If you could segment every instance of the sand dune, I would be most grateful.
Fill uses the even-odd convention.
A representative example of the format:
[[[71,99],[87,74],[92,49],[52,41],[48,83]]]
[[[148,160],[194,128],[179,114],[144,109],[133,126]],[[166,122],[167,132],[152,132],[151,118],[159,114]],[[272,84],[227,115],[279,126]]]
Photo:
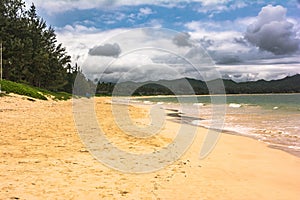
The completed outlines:
[[[207,130],[202,128],[197,128],[197,136],[189,150],[176,162],[156,172],[142,174],[124,173],[111,169],[96,160],[85,147],[76,131],[72,111],[72,102],[39,101],[31,102],[20,96],[0,97],[0,199],[157,199],[290,199],[300,199],[300,159],[283,151],[269,148],[264,144],[249,138],[232,135],[223,134],[213,152],[203,160],[199,160],[199,152]],[[146,139],[133,137],[122,132],[114,122],[108,98],[96,98],[96,114],[100,125],[107,137],[118,147],[123,150],[138,153],[150,152],[164,147],[171,142],[180,127],[177,123],[167,121],[159,134]],[[142,127],[151,122],[147,119],[148,113],[147,107],[138,107],[130,106],[130,115],[135,123]]]

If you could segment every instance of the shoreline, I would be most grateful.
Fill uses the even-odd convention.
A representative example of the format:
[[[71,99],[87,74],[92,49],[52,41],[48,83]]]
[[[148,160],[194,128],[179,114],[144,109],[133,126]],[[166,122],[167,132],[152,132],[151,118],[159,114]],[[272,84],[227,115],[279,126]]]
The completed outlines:
[[[128,98],[137,99],[139,98],[144,99],[150,98],[163,97],[182,97],[198,96],[202,97],[201,96],[205,97],[208,96],[247,96],[258,95],[256,96],[263,95],[296,95],[300,94],[300,93],[295,92],[293,93],[249,93],[233,94],[229,93],[223,94],[204,94],[186,95],[158,95],[140,96],[128,96]],[[110,97],[109,95],[108,97]]]
[[[262,142],[267,145],[271,148],[279,149],[289,153],[295,156],[300,157],[300,151],[299,146],[296,145],[294,146],[289,143],[290,141],[281,140],[280,143],[277,137],[282,136],[280,135],[279,135],[275,137],[266,135],[267,136],[261,135],[259,134],[261,133],[249,132],[239,132],[238,130],[234,130],[235,128],[229,127],[216,131],[221,131],[224,133],[228,134],[241,136],[251,138],[257,141]],[[194,126],[202,127],[207,129],[211,129],[207,126],[193,123],[194,120],[199,121],[206,120],[203,118],[198,118],[193,116],[188,113],[180,113],[178,109],[171,106],[172,109],[169,108],[168,105],[181,105],[176,102],[169,102],[171,103],[165,102],[159,102],[163,105],[167,105],[163,107],[166,110],[171,110],[174,112],[170,115],[175,119],[171,121],[173,121],[177,123],[183,123],[188,124]],[[243,105],[244,108],[255,106],[256,107],[260,107],[263,109],[267,109],[263,107],[259,105],[241,104],[238,105]],[[144,97],[139,100],[141,102],[136,102],[134,103],[141,104],[146,104],[144,103],[143,103],[143,99],[148,97]],[[153,102],[145,103],[147,104],[154,105],[158,102],[154,101]],[[298,137],[293,134],[288,137]],[[257,127],[252,130],[253,132],[256,128],[257,132],[259,127]],[[156,96],[158,97],[149,97],[152,98],[160,98],[160,96]],[[230,107],[230,102],[229,104],[228,101],[226,105]],[[169,98],[176,98],[176,96],[172,96]],[[180,122],[181,117],[184,118]],[[277,130],[271,130],[273,131],[271,132],[275,131]],[[284,112],[288,112],[286,111],[281,111]],[[295,93],[293,94],[297,94],[299,93]],[[170,97],[166,97],[164,98],[168,98]],[[206,105],[210,106],[210,104]],[[269,138],[264,138],[267,137]]]
[[[300,158],[300,151],[296,149],[292,148],[290,148],[287,146],[282,145],[268,142],[262,141],[254,136],[255,135],[241,133],[236,131],[223,129],[224,130],[214,129],[208,128],[204,126],[192,124],[189,120],[193,119],[194,120],[203,120],[202,118],[198,118],[190,117],[186,116],[181,116],[179,111],[175,109],[168,109],[166,110],[174,112],[166,114],[171,117],[172,117],[171,121],[178,123],[184,123],[193,126],[200,127],[213,130],[226,134],[235,135],[250,138],[256,141],[261,142],[262,142],[268,146],[269,148],[278,149],[288,153],[292,155]],[[183,117],[183,120],[181,120],[180,121],[181,117]]]
[[[205,159],[199,160],[199,151],[208,129],[198,127],[196,137],[193,143],[180,159],[158,171],[143,174],[123,173],[109,168],[96,160],[85,147],[80,139],[75,126],[72,113],[72,101],[57,102],[53,101],[38,101],[32,102],[20,97],[0,97],[0,164],[0,195],[0,199],[18,198],[23,199],[45,198],[52,199],[184,199],[242,199],[246,197],[250,199],[297,199],[300,194],[299,188],[300,176],[298,170],[300,166],[300,159],[283,151],[267,147],[267,145],[246,137],[226,134],[222,134],[214,150]],[[103,130],[107,131],[107,135],[115,145],[125,150],[142,153],[150,150],[162,148],[169,143],[180,127],[180,124],[167,120],[159,135],[146,139],[140,139],[131,137],[119,130],[112,117],[111,111],[110,98],[104,97],[95,99],[97,116]],[[129,106],[134,122],[142,125],[148,123],[147,116],[149,111],[146,105],[142,107]]]

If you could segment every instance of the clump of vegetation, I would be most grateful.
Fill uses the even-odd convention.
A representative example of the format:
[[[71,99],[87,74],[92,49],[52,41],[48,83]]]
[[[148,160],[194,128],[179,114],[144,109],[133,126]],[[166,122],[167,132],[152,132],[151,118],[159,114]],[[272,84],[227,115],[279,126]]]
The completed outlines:
[[[72,95],[68,93],[62,92],[51,92],[44,89],[42,89],[23,84],[10,81],[6,80],[2,80],[4,81],[0,81],[1,86],[1,90],[6,92],[7,93],[12,93],[22,95],[36,99],[45,100],[46,100],[49,98],[55,100],[65,100],[70,99]]]
[[[42,92],[47,96],[51,97],[51,99],[56,100],[66,100],[71,99],[72,95],[70,93],[62,92],[53,92],[45,90],[41,90],[41,92]]]
[[[6,96],[6,94],[4,93],[0,93],[0,97]]]
[[[5,80],[1,81],[1,86],[2,90],[6,92],[7,93],[13,93],[30,97],[37,99],[46,100],[48,99],[43,95],[36,89],[32,87],[22,84],[9,81]]]

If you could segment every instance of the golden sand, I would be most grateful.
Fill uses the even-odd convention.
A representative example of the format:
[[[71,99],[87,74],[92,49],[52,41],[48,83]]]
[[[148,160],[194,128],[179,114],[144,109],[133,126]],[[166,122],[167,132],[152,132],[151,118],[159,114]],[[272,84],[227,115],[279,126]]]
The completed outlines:
[[[0,199],[140,199],[273,199],[300,199],[300,159],[285,152],[269,148],[264,144],[253,139],[232,135],[223,134],[213,152],[203,160],[199,160],[199,152],[207,130],[198,127],[197,136],[189,150],[179,160],[159,171],[150,173],[141,174],[123,173],[107,167],[99,162],[87,151],[76,130],[72,113],[72,102],[38,101],[32,102],[23,97],[14,96],[12,97],[0,97]],[[181,125],[167,120],[160,134],[146,139],[136,138],[123,133],[114,122],[108,98],[96,98],[97,114],[100,124],[104,131],[114,144],[123,150],[135,152],[146,152],[155,150],[166,146],[177,132]],[[130,115],[135,123],[142,126],[150,122],[146,119],[148,112],[146,108],[140,108],[130,106]]]

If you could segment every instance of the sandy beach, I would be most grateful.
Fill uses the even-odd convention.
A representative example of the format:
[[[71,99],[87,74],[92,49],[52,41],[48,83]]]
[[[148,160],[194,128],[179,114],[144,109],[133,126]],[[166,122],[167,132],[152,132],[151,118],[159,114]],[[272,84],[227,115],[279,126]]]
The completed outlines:
[[[203,128],[198,128],[196,137],[192,145],[184,155],[174,163],[156,172],[142,174],[124,173],[111,169],[96,160],[85,147],[77,132],[72,111],[72,101],[29,101],[24,97],[14,95],[10,97],[0,97],[0,199],[201,199],[205,200],[212,199],[278,199],[297,200],[300,196],[300,158],[277,149],[268,148],[266,144],[250,138],[227,134],[222,135],[212,153],[204,159],[199,160],[199,152],[207,130]],[[146,139],[129,136],[123,133],[114,122],[108,97],[96,98],[96,114],[102,128],[110,140],[121,149],[134,152],[146,152],[161,148],[170,143],[180,127],[180,124],[167,120],[160,134]],[[135,123],[142,125],[149,123],[147,119],[148,113],[147,107],[138,107],[130,106],[130,115]]]

